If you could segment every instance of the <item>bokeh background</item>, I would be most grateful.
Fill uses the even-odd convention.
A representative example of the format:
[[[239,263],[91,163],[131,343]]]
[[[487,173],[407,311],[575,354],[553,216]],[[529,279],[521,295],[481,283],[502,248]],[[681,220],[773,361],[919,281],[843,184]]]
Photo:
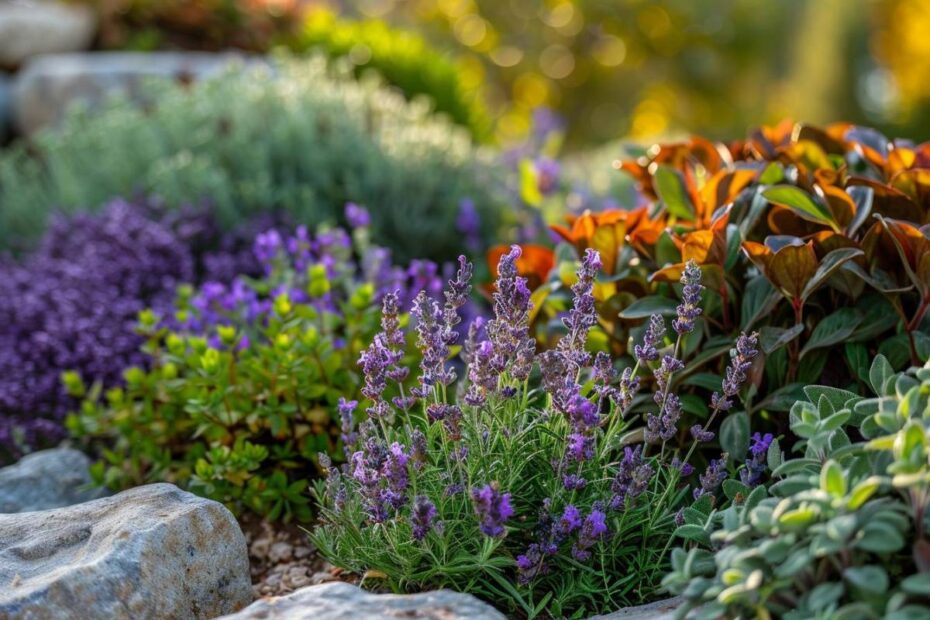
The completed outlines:
[[[844,120],[871,125],[892,134],[927,139],[930,110],[930,36],[930,3],[919,0],[660,0],[366,0],[314,2],[295,0],[72,0],[91,4],[102,18],[96,45],[113,49],[223,49],[234,47],[261,53],[277,45],[305,47],[343,36],[347,55],[362,68],[371,61],[372,49],[354,40],[350,26],[376,32],[381,23],[404,30],[428,44],[417,53],[443,55],[454,64],[462,92],[477,102],[476,123],[486,123],[487,137],[505,144],[523,139],[530,130],[533,110],[545,105],[566,118],[565,149],[574,150],[626,137],[644,141],[685,132],[730,139],[744,134],[747,127],[787,117],[817,123]]]

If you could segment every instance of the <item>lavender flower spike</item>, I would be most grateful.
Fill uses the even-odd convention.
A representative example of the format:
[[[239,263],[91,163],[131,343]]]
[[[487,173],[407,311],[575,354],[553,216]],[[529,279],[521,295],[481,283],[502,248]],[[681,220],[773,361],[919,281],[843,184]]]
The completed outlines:
[[[699,266],[692,260],[688,260],[680,281],[684,286],[682,294],[682,302],[677,308],[677,317],[673,322],[673,327],[680,336],[693,331],[695,319],[703,312],[699,306],[701,299],[701,293],[704,288],[701,284],[702,274]]]
[[[713,407],[722,411],[728,411],[733,405],[732,398],[738,394],[747,377],[747,372],[752,365],[752,361],[758,352],[758,335],[754,333],[747,335],[744,331],[737,340],[735,350],[731,352],[731,362],[726,371],[726,375],[722,385],[722,394],[715,392],[712,396],[711,403]]]
[[[500,493],[496,484],[488,484],[481,488],[472,490],[471,495],[475,510],[480,522],[480,531],[488,537],[501,537],[505,534],[504,522],[514,515],[514,511],[511,505],[511,497],[509,493]]]
[[[568,334],[559,341],[559,350],[578,366],[584,366],[587,362],[589,354],[585,352],[584,348],[590,328],[596,324],[597,319],[593,289],[595,278],[602,265],[599,253],[592,249],[587,249],[577,274],[578,280],[572,287],[573,297],[573,308],[563,320],[564,325],[569,329]]]
[[[694,489],[693,494],[695,500],[706,494],[713,494],[727,477],[726,464],[727,458],[727,454],[725,453],[718,459],[711,460],[705,473],[699,476],[701,487]]]
[[[653,314],[650,318],[650,322],[644,335],[642,345],[634,345],[634,352],[635,356],[640,363],[644,364],[648,362],[657,360],[659,357],[657,346],[662,340],[666,331],[665,322],[661,315],[657,314]]]
[[[437,515],[437,510],[434,504],[425,496],[419,496],[415,499],[410,516],[412,528],[413,538],[418,541],[423,540],[430,531],[436,526],[435,519]]]

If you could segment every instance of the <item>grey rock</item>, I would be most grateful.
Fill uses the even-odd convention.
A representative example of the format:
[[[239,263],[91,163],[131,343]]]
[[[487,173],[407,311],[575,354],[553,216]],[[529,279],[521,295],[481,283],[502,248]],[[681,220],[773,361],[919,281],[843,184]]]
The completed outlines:
[[[640,606],[624,608],[606,615],[596,616],[589,620],[673,620],[677,609],[681,606],[684,601],[681,597],[676,597]]]
[[[57,448],[36,452],[25,456],[16,464],[0,469],[0,513],[14,513],[44,510],[68,506],[100,498],[106,494],[106,490],[91,487],[92,482],[89,473],[90,459],[80,451],[68,448]]]
[[[407,595],[373,594],[346,583],[332,582],[324,584],[306,587],[286,596],[261,599],[238,613],[225,617],[221,620],[376,620],[395,618],[415,618],[419,620],[456,620],[461,619],[504,620],[505,616],[489,605],[470,595],[444,590]]]
[[[175,52],[141,53],[127,52],[95,52],[91,53],[57,54],[38,57],[27,63],[17,77],[13,91],[13,116],[16,128],[23,135],[28,135],[40,128],[54,124],[62,118],[69,107],[79,102],[90,107],[97,106],[117,93],[140,103],[146,102],[146,83],[157,78],[188,82],[210,76],[226,70],[231,63],[262,62],[237,53]]]
[[[233,515],[219,503],[194,496],[169,484],[154,484],[135,488],[114,496],[60,509],[0,516],[0,618],[58,619],[112,618],[116,619],[211,618],[239,610],[252,600],[246,542]]]
[[[78,51],[89,48],[96,31],[97,22],[94,10],[89,6],[37,0],[0,0],[0,66],[15,67],[34,56],[49,53]]]

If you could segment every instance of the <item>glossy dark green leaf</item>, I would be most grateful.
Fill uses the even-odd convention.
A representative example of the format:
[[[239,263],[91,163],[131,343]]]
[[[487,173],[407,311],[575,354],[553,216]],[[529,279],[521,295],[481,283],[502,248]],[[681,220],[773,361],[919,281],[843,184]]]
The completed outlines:
[[[830,209],[802,189],[792,185],[776,185],[764,191],[763,196],[772,203],[787,207],[793,211],[800,217],[809,221],[830,226],[835,230],[839,229]]]
[[[819,348],[828,347],[844,341],[851,335],[863,320],[863,316],[854,309],[850,308],[843,308],[829,315],[821,320],[814,329],[800,353],[802,358],[809,352]]]
[[[659,165],[654,173],[653,184],[660,199],[664,203],[670,214],[683,219],[694,220],[694,208],[689,197],[683,180],[679,172],[670,167],[663,165]]]

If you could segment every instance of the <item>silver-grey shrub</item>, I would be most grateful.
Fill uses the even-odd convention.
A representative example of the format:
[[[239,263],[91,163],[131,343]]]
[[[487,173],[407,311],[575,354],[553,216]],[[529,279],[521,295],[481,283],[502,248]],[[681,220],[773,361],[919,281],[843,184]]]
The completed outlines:
[[[410,102],[372,77],[356,81],[346,67],[315,57],[300,59],[279,57],[265,65],[241,66],[192,86],[165,82],[152,82],[150,104],[142,108],[125,100],[113,100],[101,111],[74,110],[59,128],[42,131],[29,146],[19,146],[0,159],[0,248],[28,244],[43,231],[49,210],[95,209],[112,197],[141,191],[157,194],[173,205],[210,200],[224,223],[232,224],[251,214],[277,208],[287,211],[300,223],[314,224],[338,219],[347,200],[363,204],[371,210],[377,240],[394,248],[399,258],[422,257],[445,258],[456,255],[464,243],[455,225],[461,200],[471,198],[482,216],[485,235],[495,228],[492,171],[488,157],[475,149],[466,131],[431,113],[425,101]]]

